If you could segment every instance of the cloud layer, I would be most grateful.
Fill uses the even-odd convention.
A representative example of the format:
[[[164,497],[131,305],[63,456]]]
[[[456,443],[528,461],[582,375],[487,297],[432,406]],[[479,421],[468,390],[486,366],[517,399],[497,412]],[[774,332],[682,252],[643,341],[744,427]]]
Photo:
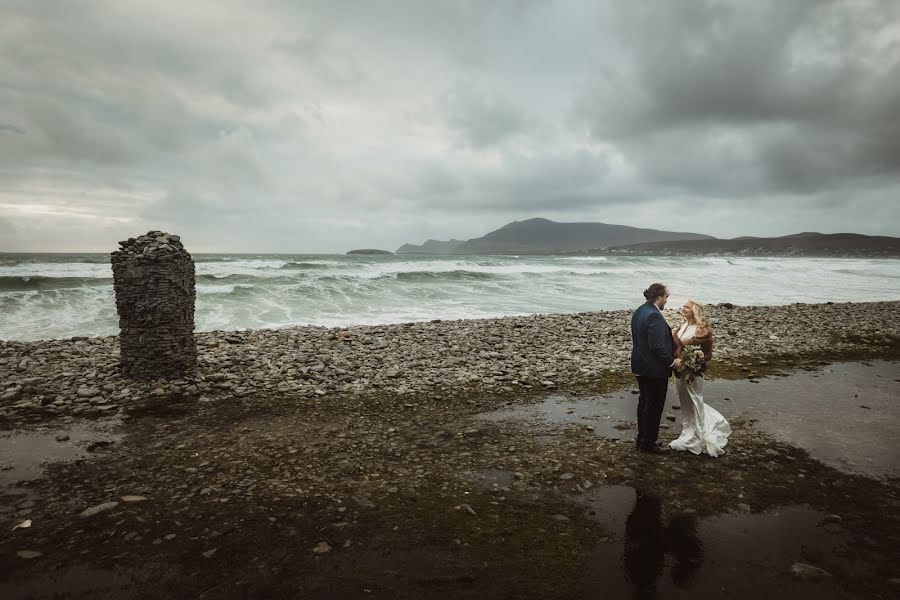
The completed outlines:
[[[900,235],[900,4],[890,1],[587,3],[573,1],[299,2],[171,2],[6,0],[0,28],[0,251],[109,250],[118,239],[155,227],[179,232],[196,251],[341,251],[360,246],[387,247],[433,238],[474,237],[512,220],[540,216],[696,231],[720,236],[785,234],[808,229]]]

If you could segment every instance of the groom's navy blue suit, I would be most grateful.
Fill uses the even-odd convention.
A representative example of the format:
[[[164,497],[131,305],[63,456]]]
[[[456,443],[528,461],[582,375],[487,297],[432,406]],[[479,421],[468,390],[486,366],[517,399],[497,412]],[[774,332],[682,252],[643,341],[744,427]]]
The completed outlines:
[[[659,309],[652,302],[647,302],[633,312],[631,324],[633,346],[631,361],[632,372],[637,376],[640,392],[637,414],[638,424],[637,446],[646,449],[652,447],[657,441],[661,416],[665,403],[668,381],[672,373],[671,366],[674,362],[675,346],[671,330]]]

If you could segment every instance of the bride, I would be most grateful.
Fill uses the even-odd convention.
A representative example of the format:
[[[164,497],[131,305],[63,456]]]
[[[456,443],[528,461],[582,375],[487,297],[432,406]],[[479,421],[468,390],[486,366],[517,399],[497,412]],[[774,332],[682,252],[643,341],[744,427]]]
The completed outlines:
[[[685,374],[676,374],[676,388],[680,400],[683,428],[680,436],[669,444],[672,449],[700,454],[705,452],[714,457],[724,452],[731,429],[726,419],[717,411],[704,403],[703,395],[704,379],[702,375],[695,376],[689,381]],[[707,362],[711,359],[713,331],[705,317],[702,305],[689,299],[682,308],[682,314],[685,318],[685,322],[673,335],[676,347],[676,357],[681,358],[684,346],[697,345],[703,350]]]

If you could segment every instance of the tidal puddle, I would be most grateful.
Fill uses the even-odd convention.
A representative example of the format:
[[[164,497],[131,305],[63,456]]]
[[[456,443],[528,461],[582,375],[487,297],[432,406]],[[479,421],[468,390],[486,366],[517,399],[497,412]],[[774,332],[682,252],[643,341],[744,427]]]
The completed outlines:
[[[805,578],[792,573],[798,564],[836,571],[839,564],[843,578],[862,575],[868,567],[849,562],[841,531],[830,525],[822,525],[824,514],[799,506],[784,507],[762,514],[731,513],[705,518],[682,512],[670,514],[658,498],[623,485],[595,489],[585,501],[596,519],[609,534],[595,549],[589,561],[585,582],[588,597],[628,598],[754,598],[765,597],[826,600],[845,597],[828,574]]]
[[[40,431],[4,432],[0,433],[0,488],[37,478],[42,471],[42,465],[49,462],[67,461],[88,458],[94,453],[120,440],[123,435],[116,433],[122,422],[114,419],[100,422],[82,422],[63,427]]]
[[[482,489],[505,490],[509,488],[515,480],[515,474],[509,471],[498,469],[487,469],[474,474],[474,481],[475,485]],[[472,474],[464,472],[461,474],[464,478]]]
[[[814,458],[846,471],[854,471],[877,477],[900,477],[900,447],[890,442],[895,434],[895,424],[900,421],[900,362],[874,361],[866,363],[837,363],[812,371],[797,372],[788,376],[746,380],[712,380],[706,383],[705,400],[728,418],[755,419],[755,426],[780,440],[807,449]],[[591,428],[598,435],[614,439],[633,440],[636,432],[635,415],[637,395],[627,390],[610,395],[585,398],[554,395],[539,403],[511,408],[484,414],[480,417],[492,421],[511,421],[542,430],[549,424],[562,425],[572,424]],[[662,425],[663,431],[680,432],[679,400],[673,384],[669,387]]]

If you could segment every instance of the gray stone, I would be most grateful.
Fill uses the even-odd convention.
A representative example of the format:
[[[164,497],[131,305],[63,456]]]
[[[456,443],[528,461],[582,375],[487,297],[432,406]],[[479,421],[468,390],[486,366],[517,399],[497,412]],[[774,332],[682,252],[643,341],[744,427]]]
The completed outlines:
[[[85,518],[91,517],[101,513],[112,509],[118,506],[120,502],[113,501],[111,502],[103,503],[86,509],[79,514],[80,517]]]
[[[325,554],[331,552],[332,548],[326,541],[322,541],[313,548],[313,552],[316,554]]]
[[[792,565],[790,569],[791,573],[799,578],[807,580],[811,580],[827,578],[833,576],[827,571],[815,566],[804,563],[798,562]]]

